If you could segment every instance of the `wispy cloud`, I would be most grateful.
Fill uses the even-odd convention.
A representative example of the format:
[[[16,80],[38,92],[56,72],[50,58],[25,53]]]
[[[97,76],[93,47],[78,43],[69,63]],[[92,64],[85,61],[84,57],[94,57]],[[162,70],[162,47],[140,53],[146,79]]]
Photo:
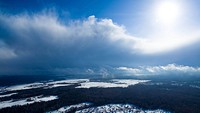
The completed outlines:
[[[7,47],[7,46],[4,42],[0,40],[0,60],[11,59],[17,57],[17,56],[13,49]]]

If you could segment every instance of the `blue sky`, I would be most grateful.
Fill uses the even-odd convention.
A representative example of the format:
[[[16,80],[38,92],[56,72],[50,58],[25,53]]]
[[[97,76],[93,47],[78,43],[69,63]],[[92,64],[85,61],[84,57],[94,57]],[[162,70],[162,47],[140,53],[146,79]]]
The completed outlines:
[[[130,67],[125,69],[132,69],[132,67],[146,66],[170,66],[175,68],[175,70],[188,66],[196,72],[200,64],[199,60],[200,54],[199,49],[200,51],[200,29],[199,25],[200,13],[199,7],[200,2],[196,0],[125,0],[64,0],[33,0],[29,1],[25,0],[0,0],[0,74],[33,74],[58,72],[54,70],[59,70],[73,68],[84,68],[84,69],[109,66],[114,67]]]

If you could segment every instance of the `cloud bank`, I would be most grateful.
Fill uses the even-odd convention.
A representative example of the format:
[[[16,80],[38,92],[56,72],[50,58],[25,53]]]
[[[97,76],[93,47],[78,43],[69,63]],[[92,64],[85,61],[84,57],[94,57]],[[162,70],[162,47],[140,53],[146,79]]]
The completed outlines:
[[[136,68],[122,67],[115,68],[115,70],[117,70],[128,75],[134,75],[138,76],[143,75],[184,75],[182,74],[191,75],[199,75],[200,71],[200,67],[193,67],[181,65],[171,64],[167,64],[169,65],[161,66],[141,66]]]

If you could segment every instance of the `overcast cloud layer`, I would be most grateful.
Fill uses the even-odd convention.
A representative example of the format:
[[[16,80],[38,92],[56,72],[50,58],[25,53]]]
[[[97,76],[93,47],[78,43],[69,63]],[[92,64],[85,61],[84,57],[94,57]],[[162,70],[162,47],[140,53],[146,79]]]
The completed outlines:
[[[17,15],[1,14],[0,17],[0,69],[1,67],[0,74],[23,73],[30,74],[34,70],[35,73],[39,73],[41,72],[46,73],[53,70],[71,67],[79,67],[102,65],[119,65],[121,62],[126,63],[131,57],[134,61],[135,56],[147,54],[158,53],[162,50],[162,52],[170,50],[171,48],[161,46],[157,47],[155,43],[150,42],[146,39],[142,38],[138,38],[128,34],[124,26],[119,25],[115,23],[110,19],[98,19],[93,16],[89,16],[88,18],[81,20],[61,21],[55,13],[41,12],[43,13],[31,14],[19,14]],[[183,44],[183,43],[179,44],[175,44],[177,48]],[[187,39],[183,42],[186,43]],[[159,50],[155,49],[158,48]]]

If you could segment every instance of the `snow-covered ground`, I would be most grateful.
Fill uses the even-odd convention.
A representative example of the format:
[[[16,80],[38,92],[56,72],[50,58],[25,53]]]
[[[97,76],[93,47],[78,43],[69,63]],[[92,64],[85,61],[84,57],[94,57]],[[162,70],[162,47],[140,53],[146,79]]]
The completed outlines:
[[[18,93],[9,93],[11,94],[0,95],[0,98],[8,97],[14,95]]]
[[[90,103],[82,103],[74,105],[73,105],[62,107],[57,110],[48,112],[46,113],[66,113],[78,110],[86,108],[90,106],[92,104]]]
[[[125,84],[117,84],[113,83],[101,82],[84,82],[86,83],[81,83],[81,86],[77,86],[76,88],[95,88],[93,87],[98,88],[107,88],[120,87],[127,87],[127,85]]]
[[[43,86],[46,84],[42,83],[29,83],[31,84],[26,84],[11,86],[4,89],[7,91],[11,91],[24,90],[31,89],[44,87]]]
[[[145,110],[141,109],[129,104],[111,104],[107,105],[101,106],[96,107],[88,108],[81,110],[75,112],[78,113],[169,113],[163,110],[158,109],[156,110]]]
[[[76,113],[170,113],[168,112],[160,109],[154,110],[144,110],[140,108],[138,108],[132,105],[128,104],[110,104],[101,106],[93,107],[88,107],[92,105],[88,103],[82,103],[80,104],[72,105],[63,107],[58,109],[58,110],[47,112],[50,113],[65,113],[72,112],[72,111]]]
[[[39,88],[43,88],[45,89],[59,87],[64,86],[68,86],[76,84],[76,83],[87,82],[90,80],[88,79],[69,79],[67,80],[54,81],[48,82],[41,82],[26,84],[12,86],[8,87],[4,87],[0,88],[0,92],[14,91],[25,90]]]
[[[41,82],[26,84],[12,86],[0,88],[0,92],[17,91],[21,90],[25,90],[39,88],[43,88],[45,89],[58,87],[67,86],[78,84],[80,84],[80,86],[75,87],[77,88],[89,88],[93,87],[100,88],[105,88],[120,87],[124,88],[128,86],[146,82],[150,81],[148,80],[142,80],[126,79],[113,79],[109,81],[99,82],[94,81],[92,82],[88,79],[68,79],[66,80],[55,81],[45,82]]]
[[[31,97],[23,99],[17,100],[12,100],[4,101],[0,102],[0,109],[14,106],[19,106],[17,105],[22,106],[28,104],[32,104],[36,102],[45,102],[57,99],[59,98],[56,96],[44,96],[46,97],[40,96],[34,96],[36,97]]]
[[[127,79],[113,79],[112,81],[117,84],[125,84],[129,86],[131,85],[135,85],[141,83],[149,82],[151,80],[141,80]]]
[[[65,83],[69,84],[73,84],[82,82],[86,82],[90,80],[88,79],[66,79],[68,80],[64,80],[56,81],[49,82],[46,84],[65,84]]]
[[[115,79],[111,80],[107,82],[89,82],[91,81],[81,83],[80,82],[81,86],[77,86],[76,88],[95,88],[93,87],[100,88],[107,88],[120,87],[124,88],[129,86],[131,85],[135,85],[141,83],[147,82],[150,80],[142,80],[126,79]]]

